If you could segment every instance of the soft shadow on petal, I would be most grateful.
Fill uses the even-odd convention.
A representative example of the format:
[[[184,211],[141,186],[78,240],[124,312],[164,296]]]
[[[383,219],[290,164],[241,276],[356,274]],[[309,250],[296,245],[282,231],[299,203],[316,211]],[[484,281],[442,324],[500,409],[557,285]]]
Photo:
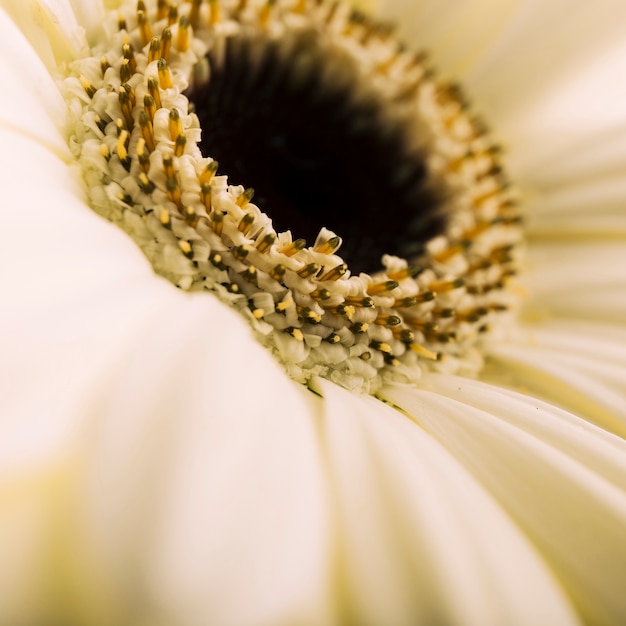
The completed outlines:
[[[626,317],[626,243],[620,239],[599,238],[595,239],[573,241],[565,239],[550,241],[535,240],[528,250],[526,274],[522,279],[528,287],[530,299],[524,304],[529,316],[546,314],[558,315],[564,318],[576,318],[621,324]]]
[[[71,157],[68,146],[59,131],[65,123],[67,107],[49,71],[39,58],[29,42],[5,12],[0,7],[0,69],[5,87],[0,90],[0,127],[6,127],[33,139],[44,145],[68,162]],[[2,162],[14,159],[18,156],[12,149],[11,142],[3,142]]]
[[[2,322],[0,418],[0,559],[7,574],[0,576],[0,624],[72,623],[109,624],[166,617],[170,623],[270,624],[326,623],[329,609],[328,575],[330,546],[327,499],[310,394],[291,382],[252,337],[245,321],[209,295],[190,297],[156,276],[131,239],[88,209],[78,175],[49,146],[63,142],[45,106],[55,95],[30,84],[40,76],[31,72],[14,85],[13,96],[30,115],[33,129],[0,127],[0,139],[10,154],[0,169],[4,241],[0,251]],[[42,66],[32,52],[24,71]]]
[[[33,49],[51,73],[56,72],[58,63],[70,61],[85,50],[84,30],[81,23],[77,20],[72,4],[69,0],[1,0],[0,5],[8,14],[29,41]],[[99,4],[99,1],[90,3],[92,13]],[[86,8],[87,2],[82,2]]]
[[[508,384],[512,382],[529,393],[536,394],[571,411],[620,436],[626,437],[626,329],[622,326],[566,320],[545,319],[541,324],[523,326],[507,342],[491,342],[486,349],[490,358],[486,370],[481,374],[481,378],[497,383]]]
[[[430,375],[423,380],[424,389],[416,390],[400,386],[386,388],[383,396],[405,410],[467,468],[495,497],[539,549],[565,587],[586,621],[609,626],[626,621],[626,601],[623,591],[623,581],[626,574],[626,542],[623,537],[626,519],[626,442],[588,424],[576,417],[539,401],[478,382],[446,376]]]
[[[562,624],[577,623],[557,583],[534,548],[483,488],[436,440],[396,410],[371,397],[356,396],[322,379],[317,386],[324,396],[322,423],[330,473],[334,479],[338,522],[338,582],[349,623],[378,625],[449,624],[491,626],[522,624]],[[445,406],[431,413],[435,421]]]

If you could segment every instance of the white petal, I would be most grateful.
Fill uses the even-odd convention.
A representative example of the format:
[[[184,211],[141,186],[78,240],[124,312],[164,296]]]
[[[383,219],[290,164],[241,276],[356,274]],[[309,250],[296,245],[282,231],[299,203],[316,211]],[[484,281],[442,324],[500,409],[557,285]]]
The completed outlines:
[[[24,34],[37,54],[50,72],[56,72],[57,63],[69,61],[77,57],[85,48],[84,29],[79,25],[70,0],[1,0],[0,5]],[[91,2],[92,6],[97,6],[98,2]]]
[[[70,153],[66,143],[60,133],[65,123],[67,107],[47,68],[43,64],[29,43],[7,14],[0,8],[0,72],[2,73],[4,88],[0,90],[0,124],[35,139],[65,159],[70,160]],[[3,143],[3,161],[17,158],[10,143]]]
[[[0,169],[2,225],[5,235],[0,251],[1,327],[0,468],[0,561],[11,565],[11,576],[0,577],[0,623],[44,622],[60,611],[60,623],[68,619],[66,610],[77,611],[87,623],[115,624],[118,610],[127,618],[130,603],[137,621],[166,616],[171,623],[192,624],[325,623],[328,609],[328,510],[312,412],[302,394],[251,336],[247,324],[210,295],[187,296],[155,276],[134,243],[123,233],[94,214],[84,203],[84,192],[74,173],[55,153],[18,131],[1,127],[0,141],[13,152]]]
[[[556,314],[566,317],[574,317],[610,321],[620,324],[626,317],[626,243],[620,238],[602,238],[588,241],[580,240],[573,242],[565,239],[552,241],[534,240],[528,251],[528,261],[524,279],[531,297],[526,304],[530,312]]]
[[[626,436],[626,329],[622,326],[606,324],[584,323],[561,319],[557,320],[545,320],[539,324],[521,327],[514,340],[503,342],[491,342],[487,349],[492,362],[484,375],[490,380],[507,382],[523,388],[528,392],[535,393],[574,412],[615,433]]]
[[[417,391],[401,386],[385,389],[385,397],[400,406],[435,437],[479,480],[487,487],[540,550],[569,593],[572,601],[589,623],[612,625],[626,621],[626,596],[622,593],[626,572],[626,442],[586,423],[582,420],[539,401],[481,383],[447,376],[425,376],[424,390]]]
[[[323,431],[328,451],[329,469],[335,481],[340,533],[337,546],[340,554],[339,586],[343,593],[349,623],[407,625],[440,623],[485,626],[507,624],[561,624],[576,623],[558,585],[532,546],[482,488],[433,438],[401,414],[373,398],[355,396],[329,382],[319,381],[324,398]],[[431,414],[435,421],[448,409],[443,405]]]

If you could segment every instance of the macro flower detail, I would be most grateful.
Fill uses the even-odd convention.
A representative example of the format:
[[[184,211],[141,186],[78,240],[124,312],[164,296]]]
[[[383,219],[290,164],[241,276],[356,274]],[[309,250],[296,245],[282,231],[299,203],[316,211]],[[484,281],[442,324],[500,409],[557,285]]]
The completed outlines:
[[[481,367],[480,338],[517,300],[508,283],[516,273],[520,230],[515,198],[499,162],[499,151],[457,86],[439,80],[423,54],[408,51],[395,40],[389,28],[340,3],[316,2],[221,3],[193,1],[172,6],[168,2],[127,4],[109,15],[104,26],[108,36],[94,45],[89,57],[71,63],[64,87],[70,110],[70,143],[85,172],[93,208],[132,234],[158,272],[186,291],[209,290],[245,314],[259,337],[300,383],[320,374],[350,389],[374,392],[386,381],[415,382],[424,370],[474,373]],[[252,177],[255,187],[235,186]]]
[[[494,224],[489,233],[515,239],[501,268],[521,271],[481,297],[517,301],[513,316],[493,310],[460,330],[491,325],[479,338],[424,345],[444,353],[440,361],[417,355],[418,368],[384,364],[369,380],[349,369],[306,377],[295,362],[286,370],[267,347],[279,331],[249,303],[248,291],[233,295],[221,282],[209,291],[194,282],[200,271],[179,245],[180,228],[194,227],[171,197],[179,185],[183,208],[200,193],[196,163],[221,163],[211,179],[211,211],[190,202],[206,220],[220,201],[292,243],[305,238],[308,244],[288,258],[293,263],[314,246],[321,227],[337,210],[316,200],[356,194],[364,222],[387,196],[397,200],[369,230],[353,218],[327,226],[344,239],[334,254],[351,267],[336,283],[376,274],[381,253],[408,259],[420,241],[435,241],[465,215],[454,176],[491,165],[471,158],[451,175],[432,149],[428,128],[406,136],[406,102],[385,102],[379,71],[360,74],[369,57],[348,64],[357,72],[338,76],[338,63],[319,65],[317,59],[390,49],[391,29],[378,23],[368,41],[360,36],[371,21],[338,5],[331,34],[306,24],[316,37],[292,38],[312,15],[328,15],[325,2],[267,4],[267,29],[258,26],[265,0],[227,0],[197,4],[197,28],[191,26],[193,4],[180,5],[168,37],[155,18],[161,4],[132,5],[114,0],[0,0],[0,64],[6,88],[0,91],[2,245],[0,250],[0,625],[358,626],[612,626],[626,622],[626,387],[626,272],[626,187],[624,180],[626,102],[624,25],[626,5],[620,0],[579,3],[533,0],[383,0],[366,3],[378,18],[395,20],[401,40],[427,48],[444,75],[460,78],[503,143],[502,158],[522,202],[524,250],[519,256],[519,224]],[[368,149],[346,154],[342,139],[328,158],[343,179],[346,156],[359,164],[363,189],[322,180],[305,151],[324,121],[331,134],[354,133],[386,157],[378,164]],[[255,85],[284,107],[268,107],[263,120],[276,131],[292,128],[298,89],[318,84],[318,78],[331,78],[300,104],[312,121],[291,145],[278,132],[263,161],[257,152],[266,129],[250,127],[247,103],[263,101]],[[173,87],[157,91],[164,107],[154,111],[152,152],[139,124],[147,88],[148,58],[152,39],[154,56],[164,51]],[[400,197],[419,199],[428,225],[417,238],[398,238],[394,217],[410,223]],[[158,237],[145,231],[144,199],[159,198],[172,220],[172,231],[153,221]],[[432,74],[429,61],[401,48],[392,73],[417,60],[434,86],[461,93]],[[128,82],[136,99],[128,129],[121,66],[137,64]],[[242,234],[226,214],[221,237],[208,225],[210,241],[232,255],[224,230]],[[224,36],[223,56],[202,38],[213,28]],[[226,285],[253,285],[226,264]],[[436,299],[474,298],[467,284]],[[414,175],[393,180],[392,173],[409,157]],[[168,187],[163,161],[171,154],[176,178]],[[182,56],[177,41],[181,19],[190,47]],[[151,166],[144,170],[136,146],[144,139]],[[282,185],[262,186],[278,162]],[[356,244],[370,236],[375,262]],[[295,67],[306,69],[306,81],[293,85]],[[282,212],[295,199],[305,211]],[[322,182],[309,194],[308,173]],[[504,187],[501,199],[508,204],[515,191]],[[403,383],[404,367],[420,380]],[[347,43],[331,52],[328,37]],[[494,170],[484,180],[507,182]],[[267,81],[266,67],[283,68]],[[461,119],[476,119],[466,104]],[[271,290],[263,306],[277,306]],[[291,63],[273,64],[284,53]],[[342,115],[356,123],[342,128]]]

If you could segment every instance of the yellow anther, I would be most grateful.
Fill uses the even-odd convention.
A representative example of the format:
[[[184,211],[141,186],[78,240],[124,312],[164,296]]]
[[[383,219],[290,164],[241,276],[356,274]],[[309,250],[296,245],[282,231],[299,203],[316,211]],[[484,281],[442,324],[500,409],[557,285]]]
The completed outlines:
[[[183,211],[183,216],[186,222],[195,227],[197,223],[198,217],[196,212],[193,206],[186,206]]]
[[[357,322],[353,324],[350,327],[351,332],[355,334],[362,334],[368,331],[369,325],[365,322]]]
[[[209,0],[209,6],[210,10],[209,23],[211,26],[215,26],[217,24],[221,21],[220,4],[219,0]]]
[[[343,263],[333,268],[321,276],[320,281],[333,281],[337,280],[346,274],[348,270],[347,264]]]
[[[183,253],[185,257],[189,259],[193,259],[193,250],[191,244],[187,241],[183,240],[179,240],[178,243],[179,247]]]
[[[303,307],[297,306],[296,308],[298,315],[304,322],[312,324],[319,324],[322,320],[322,316],[317,312],[308,307]]]
[[[336,344],[340,343],[341,339],[339,335],[335,332],[331,332],[324,340],[331,344]]]
[[[160,95],[160,89],[159,82],[156,77],[152,76],[148,78],[147,83],[148,93],[153,99],[157,110],[162,108],[161,100]]]
[[[105,56],[102,56],[100,60],[100,69],[103,76],[110,67],[110,64],[108,60]]]
[[[291,327],[285,330],[285,332],[298,341],[303,342],[304,340],[304,336],[302,332],[299,328],[295,328]]]
[[[356,312],[356,310],[354,306],[343,303],[342,304],[326,309],[330,312],[340,316],[344,317],[350,321],[352,320]]]
[[[152,36],[152,31],[151,24],[145,11],[137,11],[137,21],[141,40],[143,47],[149,43]]]
[[[104,144],[101,144],[99,149],[101,154],[104,159],[108,161],[110,158],[111,154],[109,149],[107,145],[103,143]]]
[[[181,16],[178,25],[178,30],[177,35],[176,46],[179,52],[183,53],[187,51],[189,47],[190,41],[190,26],[188,18],[185,16]]]
[[[171,26],[175,24],[178,20],[178,10],[177,5],[173,4],[175,5],[170,5],[168,12],[168,25]]]
[[[387,314],[379,314],[375,320],[376,325],[390,326],[388,327],[400,325],[402,321],[401,318],[395,315]]]
[[[189,21],[191,26],[195,29],[197,29],[199,25],[200,8],[203,0],[191,0],[191,9],[189,15]]]
[[[465,281],[462,278],[458,278],[453,280],[449,280],[435,281],[429,284],[429,288],[432,292],[437,293],[442,293],[450,291],[461,288],[465,285]]]
[[[393,280],[382,281],[384,282],[375,283],[371,283],[367,288],[367,293],[372,296],[376,295],[380,295],[394,290],[399,286],[398,282]]]
[[[271,246],[273,245],[276,240],[276,235],[273,233],[268,233],[260,240],[256,247],[259,252],[264,253],[270,250]]]
[[[253,213],[246,213],[240,221],[238,225],[238,230],[245,235],[249,233],[254,223],[255,219]]]
[[[157,66],[158,70],[159,84],[162,89],[168,89],[173,87],[173,84],[169,67],[167,63],[164,59],[159,59]]]
[[[209,183],[213,177],[216,173],[219,166],[218,162],[214,160],[208,163],[204,168],[198,177],[200,184]]]
[[[388,343],[375,340],[368,345],[374,349],[378,351],[382,352],[386,354],[392,354],[392,348]]]
[[[128,152],[128,146],[130,138],[130,134],[127,130],[123,130],[118,138],[117,145],[117,154],[120,161],[126,170],[130,170],[131,160],[130,156]]]
[[[227,269],[228,267],[224,262],[222,255],[218,252],[212,250],[209,255],[209,260],[214,266],[223,271]]]
[[[138,0],[137,3],[136,10],[137,12],[141,11],[145,12],[146,10],[146,6],[144,1],[142,0]]]
[[[163,157],[162,163],[166,179],[167,178],[174,178],[175,174],[173,158],[170,154]]]
[[[150,165],[149,154],[148,150],[146,148],[146,144],[145,139],[142,137],[138,139],[136,147],[136,152],[139,164],[143,170],[146,174],[149,172]]]
[[[320,269],[320,265],[316,263],[310,263],[296,272],[302,278],[306,279],[318,273]]]
[[[126,91],[127,95],[128,94],[131,106],[134,108],[136,104],[136,95],[134,90],[132,86],[128,83],[123,83],[120,88],[122,90]]]
[[[255,285],[257,284],[257,270],[254,266],[250,266],[243,272],[240,275],[248,282]]]
[[[168,196],[177,206],[180,210],[182,207],[182,203],[180,186],[175,178],[166,178],[166,191]]]
[[[170,136],[172,141],[176,141],[182,131],[182,124],[179,112],[176,108],[170,110],[168,118],[168,124]]]
[[[175,156],[179,157],[183,155],[185,151],[187,140],[185,134],[181,134],[176,138],[174,152]]]
[[[148,55],[148,64],[158,60],[161,56],[161,43],[158,37],[154,36],[150,41]]]
[[[273,7],[277,0],[268,0],[265,4],[261,9],[259,16],[259,23],[262,28],[267,27],[270,19]]]
[[[280,249],[279,252],[284,255],[289,257],[293,256],[306,247],[306,240],[302,239],[298,239]]]
[[[423,272],[423,268],[419,266],[409,266],[411,267],[404,268],[395,272],[388,273],[388,277],[392,280],[399,281],[409,278],[416,278],[419,274]]]
[[[413,342],[415,339],[415,334],[412,330],[398,326],[394,326],[396,327],[392,327],[392,332],[395,338],[400,341],[407,344]]]
[[[410,343],[410,349],[420,356],[427,359],[435,361],[439,359],[439,354],[428,349],[420,345],[415,343]]]
[[[311,297],[318,301],[324,301],[330,299],[331,295],[331,291],[325,288],[319,288],[310,293]]]
[[[145,172],[141,172],[138,177],[139,185],[143,192],[149,195],[154,191],[155,187],[154,183],[150,180]]]
[[[331,254],[335,252],[340,246],[342,242],[341,237],[332,237],[327,241],[314,248],[316,252],[324,254]]]
[[[159,21],[163,19],[167,16],[169,5],[168,0],[158,0],[157,5],[157,9],[156,20]]]
[[[83,88],[90,99],[96,94],[97,90],[85,76],[81,75],[80,77],[80,81]]]
[[[153,122],[156,111],[156,104],[153,97],[149,94],[144,95],[144,109],[147,115],[151,122]]]
[[[221,211],[212,211],[210,218],[210,224],[213,231],[219,236],[221,236],[223,231],[224,215]]]
[[[248,188],[237,198],[236,203],[239,207],[244,208],[248,205],[254,196],[254,188]]]
[[[118,13],[118,17],[117,21],[118,25],[118,31],[127,30],[127,26],[126,21],[123,15]]]
[[[375,305],[374,300],[370,297],[355,296],[351,297],[350,296],[345,298],[345,302],[354,306],[364,308],[373,308]]]
[[[153,125],[145,110],[141,109],[139,113],[139,123],[142,135],[142,137],[144,140],[147,148],[150,152],[154,151],[156,146],[153,129]]]
[[[251,247],[246,244],[235,246],[232,250],[233,255],[238,261],[243,262],[251,251]]]
[[[131,69],[129,59],[123,59],[120,65],[120,79],[121,83],[127,83],[132,77],[133,73]]]
[[[170,213],[164,208],[160,210],[159,215],[159,219],[161,223],[164,227],[169,228],[171,227],[171,218]]]
[[[134,124],[131,99],[128,93],[125,89],[121,88],[118,95],[120,106],[127,129],[132,131]]]
[[[162,59],[163,57],[168,63],[170,54],[172,39],[172,33],[170,28],[166,27],[161,34],[161,47],[160,52]]]
[[[136,72],[137,66],[136,60],[134,54],[134,49],[130,43],[124,43],[122,47],[122,53],[124,59],[128,60],[130,69],[133,74]]]
[[[279,264],[270,270],[269,274],[274,280],[279,281],[283,278],[286,272],[285,265]]]
[[[206,210],[209,215],[212,207],[212,186],[208,183],[203,183],[201,186],[201,198]]]
[[[259,320],[263,318],[265,314],[265,310],[261,308],[257,308],[252,310],[252,314],[255,319]]]

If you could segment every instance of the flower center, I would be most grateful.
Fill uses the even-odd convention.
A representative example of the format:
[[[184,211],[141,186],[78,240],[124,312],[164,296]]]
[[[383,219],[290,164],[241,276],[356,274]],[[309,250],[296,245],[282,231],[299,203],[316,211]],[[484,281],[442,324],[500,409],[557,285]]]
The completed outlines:
[[[232,182],[253,186],[255,203],[270,215],[277,231],[291,230],[295,236],[313,242],[324,226],[339,234],[343,240],[341,255],[354,273],[380,271],[383,253],[412,259],[421,254],[425,243],[444,230],[441,195],[429,181],[424,155],[404,120],[392,118],[393,106],[364,85],[355,60],[324,45],[323,37],[312,31],[273,40],[266,36],[229,38],[224,51],[209,53],[210,79],[187,93],[202,124],[202,154],[214,157]]]
[[[294,379],[304,383],[320,375],[352,389],[374,392],[386,381],[416,382],[424,368],[472,374],[481,366],[480,344],[483,333],[500,323],[515,298],[509,284],[516,272],[520,227],[514,200],[499,161],[499,153],[458,88],[439,80],[422,55],[405,50],[383,26],[350,12],[341,0],[193,1],[170,5],[168,0],[125,2],[105,19],[102,38],[87,57],[73,62],[63,83],[72,131],[69,144],[82,167],[92,207],[127,231],[140,245],[156,271],[184,290],[209,291],[245,315],[260,341],[274,353]]]

